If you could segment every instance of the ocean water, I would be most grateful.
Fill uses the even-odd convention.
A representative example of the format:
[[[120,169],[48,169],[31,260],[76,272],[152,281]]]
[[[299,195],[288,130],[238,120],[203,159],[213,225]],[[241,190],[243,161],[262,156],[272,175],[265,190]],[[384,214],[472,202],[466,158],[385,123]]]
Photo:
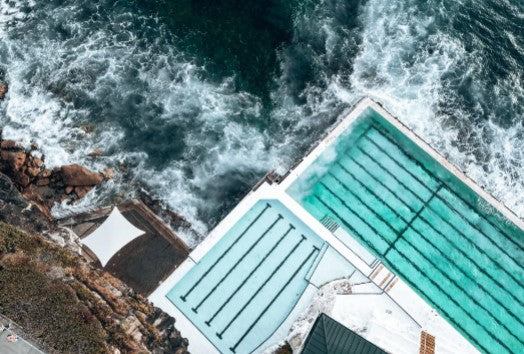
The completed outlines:
[[[54,211],[58,216],[123,199],[144,187],[190,221],[203,237],[269,169],[286,170],[359,98],[370,95],[518,215],[524,217],[524,23],[524,3],[519,0],[393,0],[389,1],[315,0],[219,1],[199,0],[113,1],[105,0],[0,0],[0,73],[10,84],[9,94],[0,105],[0,123],[4,137],[37,143],[46,155],[48,166],[78,162],[93,168],[113,166],[118,178],[94,191],[77,206],[56,205]],[[99,148],[104,156],[94,159],[86,155]],[[186,235],[186,240],[194,246],[200,239]]]

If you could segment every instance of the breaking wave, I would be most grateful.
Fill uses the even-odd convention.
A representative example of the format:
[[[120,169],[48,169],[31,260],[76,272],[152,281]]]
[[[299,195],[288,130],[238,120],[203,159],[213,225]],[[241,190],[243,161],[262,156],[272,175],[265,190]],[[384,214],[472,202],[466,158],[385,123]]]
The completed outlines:
[[[524,214],[524,92],[523,83],[524,43],[521,35],[524,6],[506,1],[378,1],[325,0],[296,2],[288,40],[275,46],[277,65],[268,87],[269,102],[258,92],[240,90],[236,75],[215,75],[208,64],[179,45],[180,38],[160,15],[132,2],[71,0],[60,3],[17,0],[0,3],[0,71],[11,85],[6,100],[0,104],[0,121],[4,136],[40,145],[50,165],[79,162],[97,170],[109,165],[117,170],[117,180],[96,190],[77,206],[57,205],[55,213],[60,215],[130,197],[137,189],[146,188],[191,222],[202,236],[219,221],[266,171],[275,168],[284,171],[303,154],[348,108],[364,95],[374,98],[522,218]],[[98,148],[104,156],[94,159],[87,155]],[[186,235],[186,241],[194,246],[199,240]]]

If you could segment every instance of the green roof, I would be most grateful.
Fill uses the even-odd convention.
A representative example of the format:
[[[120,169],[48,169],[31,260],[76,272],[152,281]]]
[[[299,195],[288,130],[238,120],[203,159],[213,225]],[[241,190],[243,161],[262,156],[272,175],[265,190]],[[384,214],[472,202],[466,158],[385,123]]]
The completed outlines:
[[[386,354],[386,352],[325,314],[321,314],[317,319],[307,338],[303,349],[302,354],[336,354],[340,353],[351,354]]]

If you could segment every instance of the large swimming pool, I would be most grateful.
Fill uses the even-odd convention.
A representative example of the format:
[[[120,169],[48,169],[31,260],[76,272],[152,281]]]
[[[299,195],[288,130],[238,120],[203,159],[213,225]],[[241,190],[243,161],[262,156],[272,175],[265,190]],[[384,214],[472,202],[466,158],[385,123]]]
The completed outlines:
[[[288,193],[319,220],[332,219],[348,232],[421,295],[481,351],[492,353],[524,353],[524,233],[383,117],[369,107],[288,189]]]
[[[220,352],[250,353],[267,340],[286,318],[294,307],[308,284],[307,275],[323,248],[323,241],[285,207],[279,202],[274,200],[258,201],[176,285],[167,295],[168,299],[181,310]]]

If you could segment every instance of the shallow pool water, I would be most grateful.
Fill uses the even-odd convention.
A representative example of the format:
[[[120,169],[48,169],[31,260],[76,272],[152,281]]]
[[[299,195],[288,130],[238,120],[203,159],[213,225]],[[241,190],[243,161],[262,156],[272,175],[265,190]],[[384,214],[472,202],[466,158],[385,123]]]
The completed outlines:
[[[322,249],[323,241],[307,227],[293,214],[279,202],[272,200],[257,202],[185,276],[176,285],[167,296],[222,353],[249,353],[265,342],[287,317],[304,291],[308,283],[306,279],[309,271]]]

